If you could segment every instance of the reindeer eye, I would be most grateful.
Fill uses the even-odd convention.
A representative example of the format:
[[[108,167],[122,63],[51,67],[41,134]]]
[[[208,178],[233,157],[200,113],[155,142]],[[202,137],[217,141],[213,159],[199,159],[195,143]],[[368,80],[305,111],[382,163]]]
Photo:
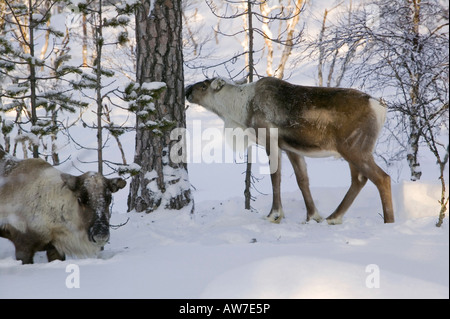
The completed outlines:
[[[204,82],[201,87],[201,88],[204,92],[208,87]]]
[[[82,205],[87,206],[89,203],[89,195],[87,193],[83,192],[82,192],[79,197],[77,197],[78,204],[84,206]]]

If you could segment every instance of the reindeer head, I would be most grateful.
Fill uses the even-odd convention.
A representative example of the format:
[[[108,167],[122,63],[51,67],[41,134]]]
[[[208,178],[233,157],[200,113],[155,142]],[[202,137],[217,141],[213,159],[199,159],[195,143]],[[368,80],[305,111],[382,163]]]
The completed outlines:
[[[100,246],[104,246],[109,238],[109,230],[110,208],[112,194],[126,186],[126,181],[120,178],[108,179],[98,173],[89,172],[79,176],[74,176],[67,174],[62,174],[61,177],[66,186],[73,192],[77,198],[79,209],[83,218],[86,229],[90,240]]]
[[[215,94],[221,90],[226,84],[232,84],[232,82],[221,78],[215,78],[213,79],[208,79],[201,82],[196,83],[187,87],[186,88],[186,97],[189,102],[201,105],[209,109],[208,105],[211,105],[212,100]]]

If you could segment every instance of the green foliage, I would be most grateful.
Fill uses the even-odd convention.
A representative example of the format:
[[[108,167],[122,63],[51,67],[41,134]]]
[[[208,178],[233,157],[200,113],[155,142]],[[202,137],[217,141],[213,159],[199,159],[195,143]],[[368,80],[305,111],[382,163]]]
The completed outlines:
[[[135,82],[131,82],[125,87],[124,94],[124,100],[128,102],[128,107],[129,111],[136,113],[137,117],[143,119],[147,118],[150,114],[154,114],[155,109],[154,106],[154,100],[159,98],[160,94],[165,90],[165,86],[162,86],[156,89],[152,90],[147,89],[145,86],[141,86]]]
[[[4,136],[6,136],[10,134],[14,127],[14,122],[11,121],[1,120],[1,116],[0,118],[1,122],[1,131]]]
[[[114,123],[110,123],[110,124],[104,127],[106,129],[116,138],[122,135],[126,132],[124,128],[116,125]]]
[[[128,102],[128,108],[130,112],[134,112],[140,123],[138,128],[151,130],[156,136],[162,136],[164,132],[172,129],[177,126],[177,121],[171,121],[166,118],[160,119],[155,119],[156,111],[154,101],[159,98],[162,93],[166,88],[165,84],[159,82],[139,84],[135,82],[131,82],[125,87],[124,94],[124,100]]]
[[[128,32],[124,31],[122,32],[120,32],[118,36],[117,41],[119,45],[125,45],[129,40],[128,36]]]
[[[125,175],[127,174],[131,176],[135,176],[139,174],[141,170],[141,167],[136,164],[131,164],[133,165],[120,165],[118,168],[118,174],[121,175]]]

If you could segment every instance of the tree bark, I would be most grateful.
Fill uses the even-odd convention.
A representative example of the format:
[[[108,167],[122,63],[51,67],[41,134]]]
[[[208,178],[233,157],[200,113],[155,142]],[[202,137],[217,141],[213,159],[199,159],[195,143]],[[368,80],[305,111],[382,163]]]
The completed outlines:
[[[36,108],[37,110],[36,101],[36,74],[34,42],[34,30],[35,26],[32,18],[33,14],[33,5],[31,0],[28,1],[29,11],[29,40],[28,44],[31,58],[29,62],[30,78],[29,76],[30,86],[30,94],[31,116],[31,122],[32,128],[36,126],[38,120],[37,115]],[[32,148],[33,158],[39,158],[39,144],[32,143]]]
[[[248,78],[248,82],[251,83],[253,82],[254,65],[253,52],[254,47],[253,42],[253,26],[252,1],[248,0],[247,5],[248,27],[248,37],[249,41],[248,56],[248,72],[249,70]],[[245,209],[250,210],[251,208],[251,201],[252,197],[250,187],[251,189],[252,161],[251,159],[252,155],[252,145],[247,148],[246,164],[245,187],[244,191],[245,203]]]
[[[102,4],[102,0],[99,1],[98,16],[98,21],[95,27],[96,56],[96,85],[95,92],[96,90],[97,116],[97,151],[98,169],[98,173],[103,174],[103,137],[102,132],[103,127],[102,123],[103,107],[103,100],[101,91],[102,89],[102,60],[103,36],[103,29],[102,12],[103,8]]]
[[[275,73],[275,77],[280,79],[284,79],[284,73],[286,65],[288,59],[291,54],[293,46],[293,41],[295,29],[300,17],[300,14],[304,4],[304,0],[298,0],[294,3],[296,3],[296,8],[294,12],[294,17],[289,20],[287,28],[287,33],[286,44],[284,47],[280,62],[278,67]]]
[[[139,174],[135,175],[131,182],[128,203],[129,211],[134,210],[138,212],[152,212],[161,206],[171,209],[180,209],[190,204],[192,201],[186,163],[174,163],[169,155],[171,146],[179,142],[170,140],[170,129],[165,128],[153,129],[144,128],[143,122],[149,120],[157,122],[163,120],[174,123],[175,127],[186,128],[182,43],[182,13],[181,0],[146,0],[138,7],[136,15],[137,67],[136,74],[139,84],[150,82],[166,82],[166,88],[155,101],[155,111],[147,119],[143,120],[138,117],[136,121],[136,146],[134,162],[142,167]]]
[[[420,125],[419,120],[417,115],[419,107],[419,95],[420,90],[419,85],[420,81],[418,71],[411,70],[409,75],[411,86],[409,94],[410,94],[411,105],[410,108],[412,112],[409,116],[409,119],[411,131],[409,135],[408,145],[409,149],[407,155],[407,159],[411,172],[411,180],[414,181],[419,180],[422,174],[418,157],[419,144],[419,140],[421,136],[420,129],[423,125]],[[412,50],[410,53],[410,58],[413,65],[417,64],[415,54],[419,54],[421,49],[419,43],[420,33],[419,35],[420,19],[420,0],[413,0],[412,7],[413,12],[412,21]]]

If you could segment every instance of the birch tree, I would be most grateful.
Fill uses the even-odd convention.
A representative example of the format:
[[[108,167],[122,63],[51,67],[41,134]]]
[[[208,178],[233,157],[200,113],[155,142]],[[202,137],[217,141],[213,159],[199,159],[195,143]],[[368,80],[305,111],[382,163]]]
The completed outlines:
[[[420,180],[422,174],[419,151],[427,147],[435,157],[439,168],[439,177],[442,186],[440,218],[439,226],[447,209],[448,199],[445,194],[445,182],[444,169],[448,165],[449,77],[449,29],[448,2],[437,0],[430,1],[412,0],[393,1],[387,0],[368,1],[347,15],[325,31],[319,45],[325,57],[340,55],[340,61],[346,61],[348,67],[346,71],[351,83],[363,86],[384,98],[389,110],[390,121],[386,121],[389,129],[393,122],[396,130],[391,136],[396,142],[395,148],[401,148],[410,169],[410,177],[412,181]],[[352,52],[349,64],[342,54]]]
[[[400,114],[401,129],[406,135],[406,141],[403,146],[411,173],[411,180],[419,180],[422,174],[418,155],[420,147],[432,135],[437,137],[442,127],[448,127],[448,81],[449,77],[448,24],[448,4],[439,0],[430,1],[410,0],[398,1],[378,0],[367,3],[352,12],[350,21],[346,18],[337,23],[335,27],[328,29],[321,44],[328,56],[332,55],[338,50],[345,52],[352,50],[358,53],[352,56],[351,67],[347,74],[354,83],[365,86],[371,90],[382,92],[391,112]],[[432,123],[432,129],[427,125]]]
[[[305,0],[296,0],[294,1],[290,1],[285,5],[281,0],[278,5],[270,6],[268,1],[261,1],[259,5],[260,7],[261,15],[260,19],[262,23],[261,31],[267,48],[267,65],[266,74],[269,76],[274,76],[280,79],[283,79],[288,59],[291,55],[293,48],[297,46],[301,39],[301,32],[297,31],[297,26],[300,19],[301,13],[305,5]],[[274,50],[273,43],[277,43],[282,44],[281,48],[282,48],[281,56],[277,68],[273,71],[273,60]],[[278,28],[278,34],[277,38],[273,38],[273,33],[270,26],[274,21],[285,22],[285,30]],[[275,14],[271,14],[275,11]]]
[[[260,0],[222,1],[219,4],[212,0],[205,1],[214,15],[218,17],[219,21],[215,30],[217,34],[227,37],[244,37],[241,42],[244,51],[237,54],[231,59],[224,62],[226,64],[236,59],[241,56],[245,56],[245,68],[248,73],[251,66],[256,76],[261,76],[264,74],[268,76],[273,76],[283,79],[288,60],[294,48],[298,47],[302,39],[302,29],[298,27],[301,15],[305,7],[305,0],[282,0],[278,1]],[[227,24],[227,29],[224,31],[219,22],[241,18],[243,23],[239,31],[232,30]],[[261,72],[261,70],[258,66],[263,64],[250,63],[249,58],[249,54],[254,54],[256,60],[260,61],[263,59],[267,60],[265,72]],[[242,70],[238,70],[233,74],[229,74],[235,77],[239,76]],[[262,39],[264,43],[261,43],[258,39]],[[252,47],[249,42],[254,42]]]

